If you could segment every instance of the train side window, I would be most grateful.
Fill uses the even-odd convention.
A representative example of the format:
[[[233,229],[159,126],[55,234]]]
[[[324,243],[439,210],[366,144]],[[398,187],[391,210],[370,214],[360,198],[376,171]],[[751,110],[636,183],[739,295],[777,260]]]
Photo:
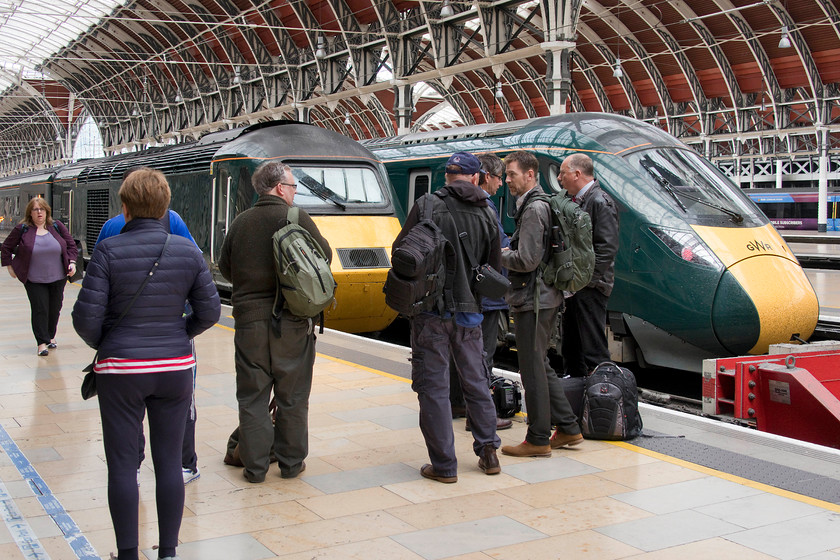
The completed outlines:
[[[252,207],[257,197],[251,181],[251,174],[248,168],[244,166],[240,168],[239,179],[237,187],[237,191],[235,216]]]
[[[406,211],[410,210],[416,200],[422,196],[430,192],[431,176],[431,170],[427,168],[423,169],[411,170],[409,176],[409,188]]]

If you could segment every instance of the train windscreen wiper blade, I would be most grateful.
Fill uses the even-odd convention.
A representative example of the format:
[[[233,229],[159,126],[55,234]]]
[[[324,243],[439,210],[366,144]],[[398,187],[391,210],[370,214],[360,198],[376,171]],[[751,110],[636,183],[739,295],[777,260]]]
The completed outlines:
[[[327,201],[332,203],[341,209],[346,211],[346,205],[340,202],[334,198],[337,194],[309,175],[304,175],[297,178],[302,185],[308,188],[310,192],[322,200]]]
[[[686,207],[682,202],[668,180],[663,176],[659,172],[653,165],[643,160],[640,163],[645,170],[655,179],[657,183],[661,185],[665,191],[669,193],[685,214],[689,212]]]
[[[708,201],[683,192],[679,192],[678,195],[698,203],[717,210],[730,216],[735,223],[739,223],[743,222],[743,216],[739,213],[731,209],[713,202]]]

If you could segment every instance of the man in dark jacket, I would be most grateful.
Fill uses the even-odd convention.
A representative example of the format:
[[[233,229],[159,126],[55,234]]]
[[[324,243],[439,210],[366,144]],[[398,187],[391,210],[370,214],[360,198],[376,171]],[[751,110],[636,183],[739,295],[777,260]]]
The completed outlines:
[[[512,236],[510,248],[502,252],[502,263],[509,271],[511,287],[507,295],[516,330],[516,346],[528,417],[528,430],[524,441],[517,446],[504,446],[501,451],[504,455],[549,457],[552,449],[580,443],[582,439],[579,427],[560,380],[548,364],[547,355],[548,344],[563,303],[563,295],[561,291],[544,283],[537,270],[547,254],[552,217],[548,202],[533,198],[543,191],[537,181],[539,166],[537,158],[531,152],[519,151],[505,157],[507,181],[511,194],[517,197],[516,230]],[[552,424],[557,427],[555,434],[551,435]]]
[[[255,170],[252,181],[259,198],[254,207],[240,214],[232,223],[224,241],[219,262],[220,273],[232,283],[233,316],[235,320],[235,361],[237,376],[237,398],[239,405],[239,457],[243,465],[245,479],[255,483],[263,482],[269,467],[269,456],[273,443],[282,478],[294,478],[305,469],[304,460],[308,453],[308,412],[315,353],[314,323],[312,319],[294,316],[285,308],[282,313],[278,335],[272,327],[272,310],[276,292],[276,279],[272,241],[273,234],[287,223],[287,213],[294,200],[297,186],[292,170],[280,162],[268,161]],[[308,214],[301,209],[298,224],[308,231],[328,256],[332,255],[330,246]],[[272,387],[277,410],[273,429],[268,411]],[[237,444],[229,441],[229,452]]]
[[[496,433],[495,407],[488,390],[489,374],[483,360],[482,321],[481,307],[472,289],[473,277],[466,251],[470,251],[477,263],[487,263],[500,271],[499,237],[495,218],[488,206],[486,194],[478,187],[480,163],[474,155],[459,151],[449,159],[446,167],[447,185],[439,191],[458,214],[458,226],[444,201],[438,194],[426,195],[416,202],[393,246],[398,247],[404,237],[424,214],[427,204],[433,204],[433,219],[455,249],[456,263],[451,306],[441,314],[428,312],[417,315],[411,321],[412,369],[412,388],[417,393],[420,410],[420,425],[432,463],[421,466],[421,476],[445,483],[457,482],[457,459],[455,454],[449,397],[449,371],[450,353],[454,356],[471,420],[474,452],[479,458],[478,466],[488,475],[502,472],[495,452],[501,443]],[[459,228],[467,234],[459,242]]]
[[[492,373],[495,352],[497,348],[499,325],[502,320],[507,320],[507,316],[502,312],[507,311],[508,307],[503,297],[499,298],[481,297],[482,321],[481,327],[484,350],[484,359],[490,373]],[[497,217],[500,245],[503,249],[509,246],[510,242],[502,226],[498,210],[490,197],[494,196],[502,184],[502,178],[504,171],[504,165],[501,159],[493,153],[485,153],[477,156],[481,165],[479,186],[487,198],[488,205]],[[467,415],[467,413],[455,363],[451,360],[450,367],[450,398],[454,418]],[[507,418],[497,418],[496,429],[500,430],[509,429],[512,425],[512,421]],[[466,422],[466,430],[471,430],[469,417]]]
[[[565,158],[561,165],[558,180],[573,198],[591,217],[595,258],[595,265],[592,279],[586,287],[567,298],[562,323],[563,336],[562,351],[565,373],[572,376],[585,376],[602,362],[611,360],[605,332],[607,303],[614,283],[614,262],[619,244],[619,223],[615,205],[611,197],[601,189],[595,177],[591,157],[577,152]]]

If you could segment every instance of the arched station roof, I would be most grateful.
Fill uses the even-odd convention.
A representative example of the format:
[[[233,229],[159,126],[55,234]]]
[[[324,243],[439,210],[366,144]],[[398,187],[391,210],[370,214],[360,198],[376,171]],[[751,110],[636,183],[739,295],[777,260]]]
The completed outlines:
[[[306,120],[357,138],[370,138],[447,125],[429,118],[444,104],[455,110],[450,124],[481,124],[576,111],[611,111],[655,123],[714,159],[815,153],[822,140],[833,152],[840,137],[840,64],[840,0],[759,1],[685,0],[137,0],[114,6],[92,24],[44,45],[57,48],[38,63],[41,80],[18,76],[0,96],[0,147],[21,137],[59,145],[43,159],[67,158],[67,148],[54,126],[63,126],[65,139],[81,116],[89,115],[98,123],[108,152],[196,138],[205,132],[263,120],[287,118]],[[12,153],[0,167],[4,171],[19,170],[31,162]],[[437,95],[421,96],[415,86],[422,82]],[[102,1],[75,0],[86,9]],[[23,8],[34,0],[12,0]],[[39,111],[50,118],[31,119]]]

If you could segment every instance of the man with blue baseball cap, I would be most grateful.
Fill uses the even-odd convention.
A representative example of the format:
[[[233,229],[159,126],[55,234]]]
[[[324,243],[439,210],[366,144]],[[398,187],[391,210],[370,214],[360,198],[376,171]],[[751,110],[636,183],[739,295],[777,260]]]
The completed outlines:
[[[467,152],[456,152],[446,163],[446,186],[417,200],[394,244],[397,248],[405,236],[425,213],[427,205],[432,205],[432,219],[455,249],[456,268],[452,282],[452,297],[447,299],[442,312],[423,312],[411,318],[412,374],[412,388],[417,393],[420,410],[419,421],[431,462],[420,467],[421,476],[444,483],[457,483],[457,466],[449,396],[449,365],[451,356],[456,363],[471,422],[474,452],[479,458],[478,465],[488,476],[502,471],[495,451],[501,444],[496,432],[496,411],[488,387],[488,371],[483,358],[481,299],[473,291],[473,276],[468,253],[476,263],[487,263],[499,272],[501,265],[501,253],[496,216],[487,204],[486,194],[478,187],[481,165],[477,157]]]

